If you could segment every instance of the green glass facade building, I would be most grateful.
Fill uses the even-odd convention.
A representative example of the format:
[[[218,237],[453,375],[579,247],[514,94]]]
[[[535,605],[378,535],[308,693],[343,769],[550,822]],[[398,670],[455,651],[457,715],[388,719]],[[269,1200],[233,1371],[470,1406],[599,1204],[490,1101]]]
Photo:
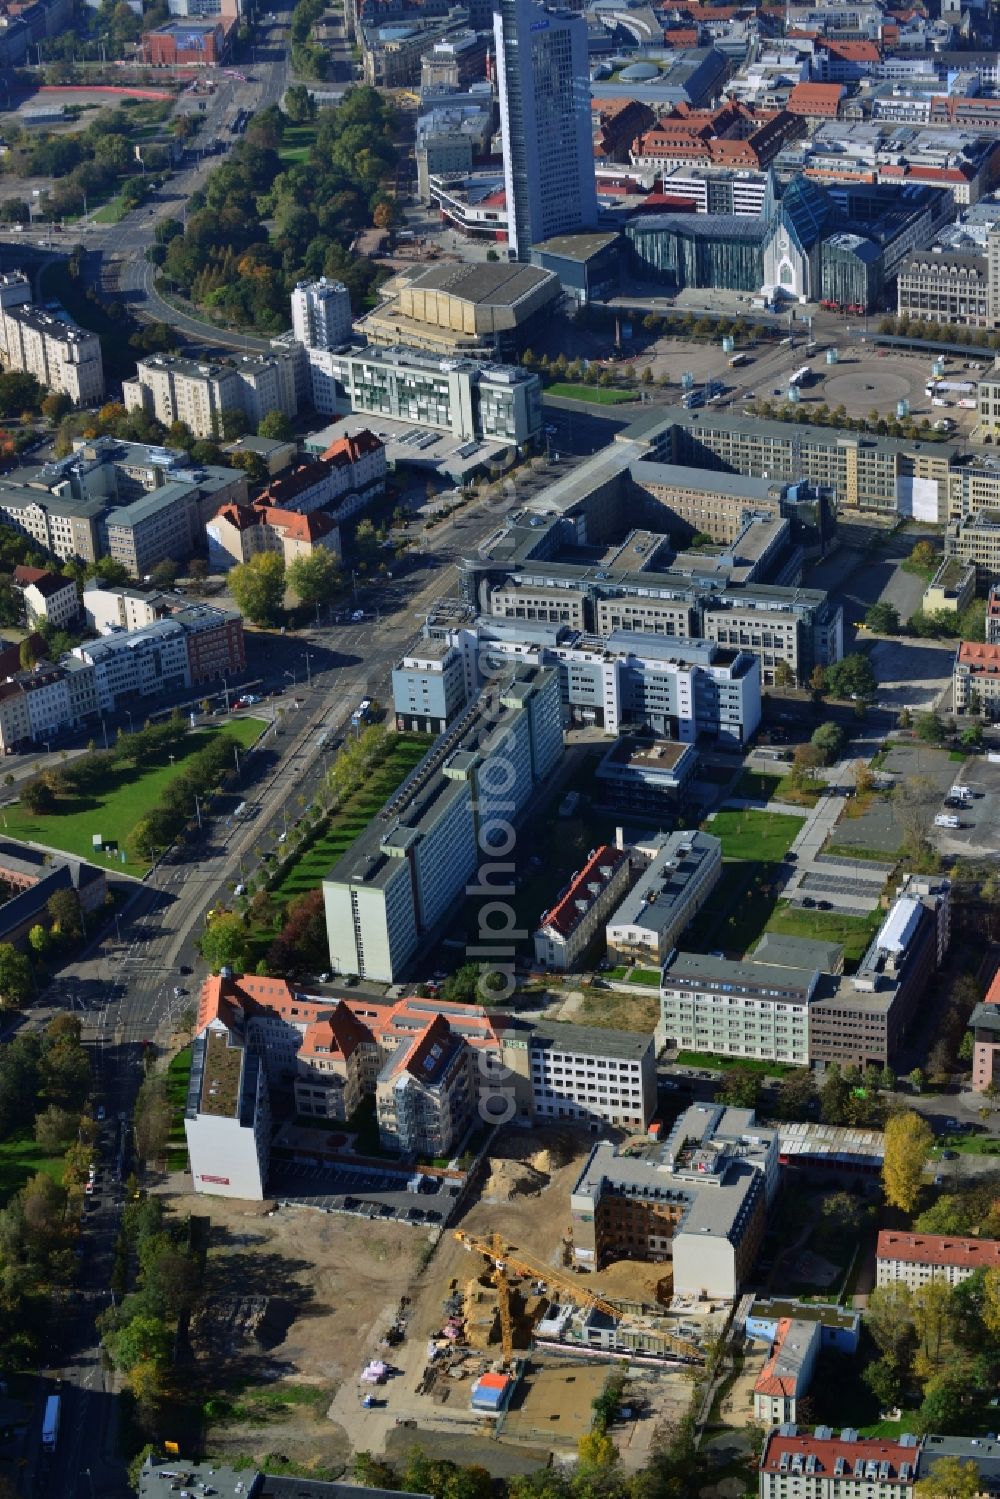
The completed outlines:
[[[740,215],[708,215],[681,213],[640,216],[629,222],[625,231],[634,265],[640,274],[652,274],[679,290],[688,287],[712,287],[758,292],[763,282],[763,250],[769,226],[764,219]]]

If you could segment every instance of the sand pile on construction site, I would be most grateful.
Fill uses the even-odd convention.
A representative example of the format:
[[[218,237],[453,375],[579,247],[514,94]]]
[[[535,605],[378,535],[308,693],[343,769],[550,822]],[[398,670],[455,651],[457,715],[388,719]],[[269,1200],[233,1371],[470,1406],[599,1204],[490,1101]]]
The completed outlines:
[[[670,1264],[628,1259],[612,1261],[582,1283],[591,1290],[615,1300],[641,1301],[649,1305],[669,1305],[672,1293],[672,1273]]]
[[[519,1196],[538,1195],[549,1184],[550,1178],[548,1174],[535,1168],[530,1161],[492,1160],[491,1171],[485,1187],[485,1195],[501,1201],[510,1201]]]

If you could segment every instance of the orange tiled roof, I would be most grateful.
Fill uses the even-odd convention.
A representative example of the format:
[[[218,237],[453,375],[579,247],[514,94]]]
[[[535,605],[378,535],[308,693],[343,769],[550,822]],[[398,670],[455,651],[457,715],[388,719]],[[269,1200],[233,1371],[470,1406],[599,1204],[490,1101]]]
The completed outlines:
[[[779,1429],[772,1432],[766,1441],[761,1460],[761,1472],[780,1474],[782,1457],[786,1459],[785,1473],[789,1468],[790,1461],[798,1457],[804,1460],[816,1456],[818,1470],[828,1479],[834,1475],[838,1458],[843,1460],[845,1474],[852,1475],[856,1461],[888,1463],[888,1474],[878,1482],[911,1483],[918,1452],[917,1447],[877,1438],[863,1438],[844,1440],[837,1436],[825,1439],[811,1435],[787,1436]],[[904,1464],[908,1465],[909,1477],[901,1480],[899,1471]]]
[[[877,1260],[897,1260],[909,1263],[959,1267],[972,1269],[1000,1266],[1000,1240],[963,1238],[949,1235],[907,1233],[884,1230],[878,1234]]]

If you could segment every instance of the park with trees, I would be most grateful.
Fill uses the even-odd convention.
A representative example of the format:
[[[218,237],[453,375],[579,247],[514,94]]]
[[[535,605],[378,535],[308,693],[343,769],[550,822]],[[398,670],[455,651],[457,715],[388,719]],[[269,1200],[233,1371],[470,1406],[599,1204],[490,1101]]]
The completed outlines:
[[[290,119],[275,105],[256,115],[245,135],[189,200],[185,226],[171,227],[169,239],[154,252],[165,286],[183,295],[208,317],[267,333],[281,332],[288,324],[290,294],[297,280],[328,275],[346,283],[355,313],[360,313],[381,272],[370,260],[354,254],[350,247],[357,233],[371,226],[381,206],[393,202],[383,184],[392,176],[396,162],[395,119],[391,104],[371,88],[350,88],[338,108],[319,111],[314,121],[315,138],[304,161],[283,161],[280,146]]]

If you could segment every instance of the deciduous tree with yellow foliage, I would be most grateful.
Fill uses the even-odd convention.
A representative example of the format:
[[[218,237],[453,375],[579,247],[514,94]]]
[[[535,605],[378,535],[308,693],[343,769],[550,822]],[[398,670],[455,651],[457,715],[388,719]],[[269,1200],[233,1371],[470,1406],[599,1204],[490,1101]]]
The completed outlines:
[[[933,1138],[930,1126],[922,1117],[911,1111],[905,1111],[891,1116],[886,1123],[884,1158],[882,1175],[885,1197],[888,1204],[905,1212],[912,1212],[918,1200],[923,1171]]]

